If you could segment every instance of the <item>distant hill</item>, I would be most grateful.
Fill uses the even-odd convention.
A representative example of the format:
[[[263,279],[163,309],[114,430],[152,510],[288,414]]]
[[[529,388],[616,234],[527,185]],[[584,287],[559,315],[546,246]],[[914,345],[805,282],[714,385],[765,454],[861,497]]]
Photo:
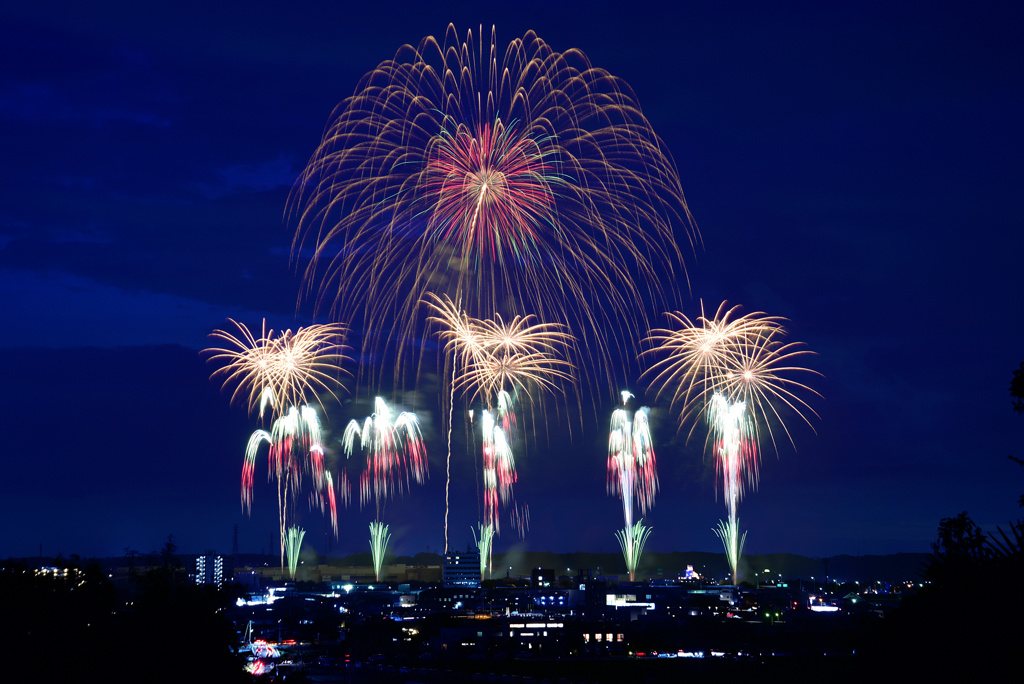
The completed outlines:
[[[741,581],[757,582],[772,579],[824,581],[825,577],[841,582],[870,582],[878,580],[893,583],[910,580],[918,581],[929,554],[921,553],[903,553],[891,555],[837,556],[826,558],[813,558],[792,554],[766,554],[743,556]],[[529,577],[531,569],[539,567],[553,570],[557,576],[576,576],[581,569],[589,570],[593,576],[616,576],[625,580],[626,571],[621,554],[615,553],[589,553],[518,552],[493,555],[493,577]],[[672,579],[685,572],[688,565],[692,565],[695,571],[705,577],[723,579],[729,574],[724,555],[720,553],[700,552],[652,553],[643,554],[638,572],[638,579]],[[386,563],[413,566],[440,566],[444,557],[435,553],[419,553],[414,556],[389,557]],[[319,562],[342,566],[367,566],[372,563],[368,552],[338,558],[321,556]],[[278,565],[278,555],[240,554],[237,560],[240,566]],[[100,567],[113,568],[128,565],[124,557],[98,559]],[[54,562],[52,558],[25,559],[27,563],[50,564]],[[195,554],[179,554],[179,558],[190,568]],[[136,562],[140,567],[156,563],[153,558],[140,557]]]

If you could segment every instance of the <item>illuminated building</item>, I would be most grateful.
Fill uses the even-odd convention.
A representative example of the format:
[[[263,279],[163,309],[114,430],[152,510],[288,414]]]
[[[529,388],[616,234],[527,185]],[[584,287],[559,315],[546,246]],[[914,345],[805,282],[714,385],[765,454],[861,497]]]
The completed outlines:
[[[223,557],[209,552],[208,554],[197,556],[196,560],[195,577],[196,584],[213,584],[219,587],[223,585],[224,579],[224,566]]]
[[[443,570],[443,584],[444,588],[457,587],[480,587],[481,574],[480,561],[480,553],[478,549],[471,547],[467,550],[462,552],[456,551],[449,551],[445,556]]]

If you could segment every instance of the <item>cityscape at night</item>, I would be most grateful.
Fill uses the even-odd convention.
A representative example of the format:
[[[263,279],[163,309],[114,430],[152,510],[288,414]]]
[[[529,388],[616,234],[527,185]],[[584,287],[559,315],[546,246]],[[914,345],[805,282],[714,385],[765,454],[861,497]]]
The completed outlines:
[[[1005,3],[968,11],[954,4],[727,6],[663,3],[347,4],[107,2],[91,5],[56,2],[0,9],[4,198],[0,211],[4,464],[0,579],[18,599],[3,634],[35,675],[52,673],[43,652],[62,630],[77,637],[69,656],[121,644],[109,680],[139,681],[158,640],[190,643],[180,667],[212,681],[660,681],[692,676],[836,679],[990,668],[1007,654],[1024,543],[1024,336],[1020,220],[1023,9]],[[185,672],[173,667],[155,677],[180,682]],[[984,600],[967,586],[1000,585]]]

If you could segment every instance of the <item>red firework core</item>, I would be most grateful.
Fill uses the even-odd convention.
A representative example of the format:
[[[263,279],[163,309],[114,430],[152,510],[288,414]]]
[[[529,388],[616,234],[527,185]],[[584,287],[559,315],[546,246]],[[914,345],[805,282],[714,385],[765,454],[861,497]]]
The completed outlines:
[[[520,136],[499,122],[492,127],[490,123],[478,128],[475,135],[462,126],[454,133],[442,133],[428,167],[427,195],[435,199],[430,224],[435,238],[443,242],[459,242],[464,253],[471,253],[478,258],[486,255],[491,261],[503,261],[513,255],[520,259],[536,251],[536,244],[541,238],[538,230],[553,223],[554,199],[549,178],[553,168],[545,159],[540,146],[530,138]]]

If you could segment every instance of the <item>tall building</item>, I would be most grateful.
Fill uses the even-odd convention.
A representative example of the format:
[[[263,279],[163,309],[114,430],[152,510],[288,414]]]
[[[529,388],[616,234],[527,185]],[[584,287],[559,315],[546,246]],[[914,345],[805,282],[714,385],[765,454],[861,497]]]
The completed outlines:
[[[208,553],[204,555],[197,556],[195,574],[196,584],[213,584],[219,587],[223,585],[224,579],[224,564],[223,557],[212,553]]]
[[[471,547],[464,552],[450,551],[445,555],[443,570],[443,587],[480,587],[481,572],[480,567],[480,554],[478,549]]]

